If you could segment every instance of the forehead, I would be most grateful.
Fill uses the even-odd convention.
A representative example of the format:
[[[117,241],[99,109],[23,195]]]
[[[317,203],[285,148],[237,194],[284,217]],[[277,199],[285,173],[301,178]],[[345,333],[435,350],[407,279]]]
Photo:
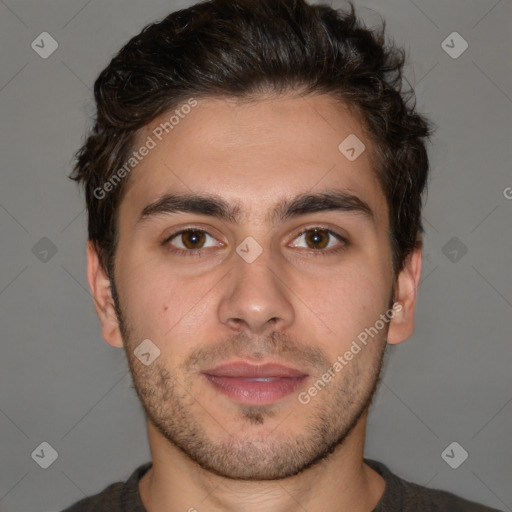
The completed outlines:
[[[268,219],[267,213],[279,200],[308,192],[337,189],[355,194],[377,210],[386,208],[385,200],[372,168],[371,155],[374,146],[365,133],[359,119],[345,107],[330,96],[320,95],[300,97],[277,97],[245,102],[230,98],[197,99],[196,107],[180,110],[180,106],[160,116],[140,132],[136,148],[151,139],[153,147],[142,159],[130,176],[120,209],[121,216],[137,214],[165,193],[214,194],[237,206],[241,218]]]

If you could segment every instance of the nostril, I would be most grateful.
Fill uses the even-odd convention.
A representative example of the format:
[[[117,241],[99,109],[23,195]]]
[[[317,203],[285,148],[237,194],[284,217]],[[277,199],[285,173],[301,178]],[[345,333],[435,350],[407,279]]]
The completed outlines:
[[[239,329],[241,326],[243,322],[243,320],[239,318],[232,318],[228,321],[235,327]]]

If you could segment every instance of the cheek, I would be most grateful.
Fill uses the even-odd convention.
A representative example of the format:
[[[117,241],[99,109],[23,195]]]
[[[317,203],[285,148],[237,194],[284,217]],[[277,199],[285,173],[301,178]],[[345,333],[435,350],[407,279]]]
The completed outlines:
[[[351,343],[364,329],[373,325],[380,315],[387,310],[391,284],[384,279],[382,273],[369,271],[368,266],[363,270],[355,265],[350,265],[341,270],[331,272],[322,280],[316,280],[314,284],[305,279],[301,286],[302,292],[298,293],[308,307],[308,316],[312,313],[317,320],[317,324],[326,335],[327,348],[330,353],[335,346],[338,351]],[[323,342],[319,336],[318,341]]]
[[[119,275],[122,282],[122,305],[126,312],[127,320],[137,334],[152,339],[158,344],[168,344],[168,340],[179,335],[180,338],[187,339],[184,334],[189,333],[193,334],[202,323],[207,312],[208,302],[205,296],[205,290],[211,289],[216,281],[213,276],[204,275],[195,277],[178,275],[167,268],[162,268],[161,261],[147,260],[142,264],[132,264],[126,259],[119,267]]]

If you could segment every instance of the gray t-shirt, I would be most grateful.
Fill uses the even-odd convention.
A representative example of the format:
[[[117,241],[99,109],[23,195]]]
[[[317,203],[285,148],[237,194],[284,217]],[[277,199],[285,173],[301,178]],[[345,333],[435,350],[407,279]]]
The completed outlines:
[[[384,464],[365,458],[366,463],[384,478],[386,486],[383,496],[372,512],[500,512],[494,509],[468,501],[444,491],[430,489],[407,481],[395,476]],[[125,483],[121,482],[111,484],[100,493],[91,497],[85,498],[61,512],[147,512],[142,503],[138,489],[138,482],[151,467],[153,463],[149,462],[137,468]]]

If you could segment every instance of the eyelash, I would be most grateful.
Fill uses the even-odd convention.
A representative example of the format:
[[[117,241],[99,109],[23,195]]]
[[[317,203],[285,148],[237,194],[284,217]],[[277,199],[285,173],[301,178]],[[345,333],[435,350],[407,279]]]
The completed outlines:
[[[332,237],[336,238],[341,244],[337,247],[333,249],[302,249],[308,251],[313,257],[322,256],[327,256],[344,251],[349,244],[347,239],[338,233],[330,229],[316,225],[315,224],[304,229],[294,237],[292,241],[307,233],[316,229],[323,232],[327,233]],[[191,226],[176,232],[165,238],[161,245],[166,246],[168,250],[176,254],[191,257],[200,257],[206,249],[190,249],[186,250],[172,247],[170,241],[182,234],[192,231],[203,233],[214,238],[216,238],[205,230]]]

